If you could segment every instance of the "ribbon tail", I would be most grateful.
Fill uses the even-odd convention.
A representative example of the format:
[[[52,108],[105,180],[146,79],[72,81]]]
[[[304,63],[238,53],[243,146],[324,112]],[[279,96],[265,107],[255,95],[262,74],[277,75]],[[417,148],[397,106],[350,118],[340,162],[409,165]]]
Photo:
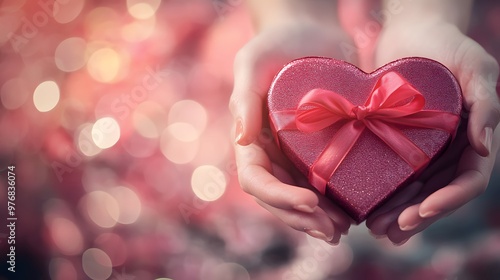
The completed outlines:
[[[328,144],[313,164],[310,170],[309,177],[309,181],[320,193],[324,195],[326,191],[326,186],[329,179],[337,169],[355,144],[365,128],[362,122],[354,120],[347,123],[339,129],[332,140]]]
[[[439,111],[428,110],[424,110],[410,115],[399,118],[389,118],[385,119],[384,118],[385,122],[407,126],[424,128],[431,129],[436,129],[445,131],[449,133],[453,136],[460,121],[460,117],[457,115],[452,113]]]
[[[270,120],[270,122],[272,126],[275,131],[284,130],[297,130],[297,125],[296,127],[295,120],[296,110],[294,109],[289,109],[291,110],[287,110],[277,111],[269,114]]]
[[[406,162],[416,171],[420,170],[428,164],[430,160],[429,156],[421,149],[417,146],[409,139],[398,129],[394,127],[388,125],[381,121],[376,120],[373,119],[365,122],[366,127],[369,129],[383,141],[393,150]]]
[[[280,147],[279,139],[277,133],[278,131],[283,130],[297,130],[297,127],[295,121],[296,110],[282,110],[284,111],[279,111],[272,113],[269,114],[270,124],[274,138],[276,141],[277,146]]]

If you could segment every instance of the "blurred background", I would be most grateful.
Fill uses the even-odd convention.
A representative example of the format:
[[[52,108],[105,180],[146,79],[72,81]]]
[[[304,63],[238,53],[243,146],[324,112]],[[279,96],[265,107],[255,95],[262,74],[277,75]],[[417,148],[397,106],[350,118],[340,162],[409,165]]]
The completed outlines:
[[[235,53],[254,34],[243,0],[136,0],[107,1],[87,0],[2,0],[0,4],[0,196],[0,279],[114,279],[118,280],[253,279],[500,279],[500,165],[495,169],[490,186],[485,194],[400,247],[395,247],[388,241],[371,238],[363,224],[353,228],[336,248],[312,239],[287,227],[262,209],[238,187],[232,150],[231,119],[227,106],[232,86],[232,64]],[[500,56],[500,2],[476,1],[470,34],[499,60]],[[14,165],[16,189],[14,214],[7,212],[7,167]],[[16,217],[15,240],[15,273],[9,272],[9,231],[7,217]]]

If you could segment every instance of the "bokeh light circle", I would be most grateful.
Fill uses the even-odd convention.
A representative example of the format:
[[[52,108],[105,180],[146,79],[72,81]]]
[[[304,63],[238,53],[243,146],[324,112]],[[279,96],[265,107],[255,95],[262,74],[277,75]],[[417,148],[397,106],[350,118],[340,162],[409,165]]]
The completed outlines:
[[[85,251],[82,256],[82,265],[83,269],[87,276],[94,280],[101,280],[107,279],[111,276],[112,272],[112,264],[111,260],[107,254],[103,251],[97,248],[90,248]]]
[[[184,123],[188,123],[194,126],[200,133],[203,132],[206,127],[207,121],[207,113],[205,108],[199,103],[193,100],[188,99],[184,99],[177,102],[172,105],[169,111],[168,118],[170,124],[178,122]]]
[[[106,149],[111,147],[115,145],[118,141],[120,137],[120,127],[118,123],[114,118],[110,117],[103,117],[95,122],[92,128],[92,138],[96,146],[102,149]]]
[[[80,69],[85,66],[86,61],[86,52],[87,44],[85,40],[79,37],[72,37],[64,40],[57,46],[54,57],[55,63],[58,69],[65,72],[71,72],[76,71]]]
[[[34,92],[33,97],[33,101],[35,106],[38,111],[43,112],[47,112],[51,110],[58,104],[60,97],[60,91],[58,85],[53,81],[45,81],[38,85]]]
[[[52,15],[55,21],[61,24],[65,24],[70,22],[76,19],[81,12],[84,6],[85,0],[65,0],[63,1],[59,0],[55,0],[53,7],[53,11]]]
[[[118,234],[111,232],[104,232],[97,237],[94,241],[95,245],[102,250],[110,257],[113,267],[119,266],[123,264],[127,260],[129,252],[128,248],[128,244],[126,242],[123,237]]]
[[[116,35],[116,30],[120,28],[122,24],[120,21],[120,15],[115,9],[108,7],[102,6],[98,6],[86,13],[84,22],[84,26],[86,37],[90,40],[104,40],[108,39],[112,32]]]
[[[119,205],[115,198],[108,193],[103,191],[93,191],[84,196],[83,201],[83,205],[84,209],[87,213],[89,218],[98,226],[104,228],[110,228],[115,226],[117,222],[119,217],[120,211]]]
[[[156,17],[152,17],[144,20],[137,20],[131,23],[127,24],[122,27],[121,33],[122,37],[125,41],[132,42],[139,42],[147,39],[153,35],[155,31],[156,25]]]
[[[129,14],[135,18],[140,19],[146,19],[150,18],[154,16],[158,8],[161,3],[161,0],[127,0],[127,7]]]
[[[150,101],[145,101],[138,105],[136,109],[133,111],[132,118],[132,124],[135,130],[142,136],[146,138],[154,139],[158,139],[165,128],[167,124],[167,120],[168,116],[164,106],[162,106],[158,103]]]
[[[166,158],[172,162],[178,164],[186,164],[190,162],[195,158],[198,153],[199,147],[199,141],[186,142],[178,140],[172,133],[169,129],[165,129],[161,136],[160,141],[160,147],[161,151]]]
[[[92,136],[92,132],[93,124],[89,123],[86,123],[79,127],[75,137],[76,143],[75,143],[79,151],[84,155],[88,157],[92,157],[98,154],[103,150],[97,146],[93,140]]]
[[[144,137],[149,138],[157,138],[159,137],[159,133],[155,124],[149,117],[143,114],[139,113],[134,113],[133,116],[133,124],[139,134]]]
[[[235,279],[240,280],[250,280],[250,275],[246,268],[239,264],[235,263],[223,263],[214,266],[208,273],[209,274],[200,275],[200,279],[205,280],[210,280],[214,279],[223,280],[231,280]]]
[[[186,142],[190,142],[194,141],[198,139],[200,135],[200,131],[199,131],[192,125],[188,123],[181,122],[177,122],[168,126],[167,128],[173,137],[180,141]]]
[[[62,254],[69,255],[76,255],[80,253],[83,249],[83,236],[76,224],[66,218],[62,218],[58,217],[60,218],[55,218],[50,222],[49,226],[52,238],[53,241]]]
[[[126,187],[120,186],[110,189],[108,192],[116,201],[118,203],[119,213],[117,220],[118,223],[125,224],[131,224],[135,222],[139,218],[141,211],[142,206],[140,200],[138,196],[134,191]]]
[[[2,104],[5,108],[10,110],[14,110],[22,106],[26,101],[28,97],[29,93],[27,89],[23,80],[18,78],[14,78],[5,82],[2,86],[0,90],[0,100]]]
[[[87,65],[87,69],[92,78],[93,78],[97,81],[105,83],[111,83],[116,81],[119,75],[121,70],[125,67],[125,63],[124,59],[118,52],[111,48],[105,48],[99,49],[92,53],[88,61]]]
[[[196,196],[202,200],[207,201],[213,201],[219,199],[224,193],[226,189],[227,185],[226,179],[224,173],[218,168],[214,166],[210,165],[204,165],[196,168],[193,173],[191,179],[191,185],[192,189]]]
[[[50,260],[49,267],[49,271],[50,279],[55,280],[74,280],[78,279],[77,274],[77,272],[72,262],[67,259],[63,258],[53,258]]]

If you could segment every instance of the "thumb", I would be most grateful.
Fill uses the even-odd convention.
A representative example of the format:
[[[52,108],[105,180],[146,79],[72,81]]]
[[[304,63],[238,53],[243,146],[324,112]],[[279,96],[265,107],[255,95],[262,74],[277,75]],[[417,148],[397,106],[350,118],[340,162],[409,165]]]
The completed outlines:
[[[230,109],[234,119],[235,131],[234,140],[236,144],[243,145],[249,145],[257,138],[262,126],[262,109],[264,101],[264,98],[261,93],[249,88],[239,89],[235,85],[230,101]]]
[[[268,89],[271,83],[273,75],[271,67],[266,67],[266,63],[262,63],[264,57],[259,57],[240,51],[235,59],[234,70],[234,85],[232,94],[230,100],[229,107],[235,123],[235,142],[240,145],[247,145],[253,142],[258,136],[262,127],[262,115]]]
[[[468,137],[472,146],[476,152],[482,156],[488,156],[491,151],[492,141],[495,129],[500,121],[500,104],[496,89],[497,81],[499,73],[499,69],[497,61],[483,50],[481,47],[474,55],[465,56],[464,59],[470,58],[469,63],[470,71],[464,71],[467,73],[473,73],[467,78],[468,82],[464,87],[464,101],[465,107],[469,110]]]

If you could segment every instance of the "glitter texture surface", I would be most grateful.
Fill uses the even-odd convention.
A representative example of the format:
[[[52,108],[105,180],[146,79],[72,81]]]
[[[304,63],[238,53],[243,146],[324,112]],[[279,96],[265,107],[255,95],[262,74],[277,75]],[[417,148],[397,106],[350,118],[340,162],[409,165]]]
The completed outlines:
[[[425,96],[426,101],[425,110],[438,110],[459,114],[461,110],[462,100],[460,87],[451,72],[438,62],[422,58],[406,58],[392,62],[368,74],[345,62],[327,58],[308,57],[293,61],[284,67],[276,77],[269,91],[268,104],[270,112],[296,108],[302,97],[309,91],[315,88],[321,88],[339,93],[356,105],[364,104],[375,84],[381,75],[390,71],[397,72]],[[328,182],[326,196],[339,205],[358,223],[366,219],[368,215],[385,202],[396,191],[412,182],[415,177],[415,171],[390,148],[371,132],[366,129]],[[308,133],[297,131],[279,131],[278,136],[282,150],[304,175],[308,176],[310,167],[342,124],[337,124],[318,132]],[[402,127],[402,132],[432,159],[438,156],[446,147],[452,138],[445,132],[437,130]]]

